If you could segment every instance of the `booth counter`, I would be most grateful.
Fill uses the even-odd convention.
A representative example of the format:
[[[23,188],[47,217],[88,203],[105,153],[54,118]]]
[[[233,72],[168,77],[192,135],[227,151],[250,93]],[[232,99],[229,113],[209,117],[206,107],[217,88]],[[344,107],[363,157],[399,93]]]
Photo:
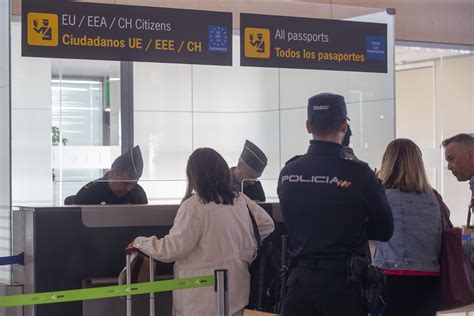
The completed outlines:
[[[128,205],[108,206],[36,207],[21,207],[13,213],[13,253],[24,252],[25,262],[23,266],[19,265],[12,266],[13,283],[23,285],[23,293],[33,293],[77,289],[88,287],[116,284],[117,277],[125,265],[124,249],[137,236],[146,236],[155,235],[161,238],[168,233],[172,225],[179,205]],[[125,300],[117,299],[104,299],[79,302],[25,306],[24,316],[80,316],[84,315],[91,316],[108,314],[113,315],[125,315]],[[160,293],[157,297],[157,315],[171,315],[171,293]],[[157,278],[161,279],[172,278],[172,264],[157,262]],[[260,204],[271,214],[276,222],[282,222],[280,207],[277,203]]]

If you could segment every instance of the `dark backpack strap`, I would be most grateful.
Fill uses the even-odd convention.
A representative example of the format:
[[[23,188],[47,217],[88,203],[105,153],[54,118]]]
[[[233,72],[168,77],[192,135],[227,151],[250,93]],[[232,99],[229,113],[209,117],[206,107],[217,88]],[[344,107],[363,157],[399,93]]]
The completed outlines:
[[[261,238],[256,221],[248,205],[247,206],[248,211],[251,219],[253,229],[255,238],[257,243],[257,254],[259,262],[258,271],[258,293],[256,309],[258,310],[262,310],[263,292],[264,283],[265,263],[266,265],[265,255],[261,251],[262,247],[262,243]]]
[[[260,249],[262,245],[261,238],[256,221],[248,205],[247,206],[247,207],[251,220],[254,233],[255,238],[257,243],[257,251]]]
[[[448,229],[450,229],[454,227],[449,218],[450,216],[450,211],[448,207],[444,202],[441,195],[435,190],[433,188],[433,192],[437,200],[440,207],[441,220],[442,226],[442,230],[444,231]]]

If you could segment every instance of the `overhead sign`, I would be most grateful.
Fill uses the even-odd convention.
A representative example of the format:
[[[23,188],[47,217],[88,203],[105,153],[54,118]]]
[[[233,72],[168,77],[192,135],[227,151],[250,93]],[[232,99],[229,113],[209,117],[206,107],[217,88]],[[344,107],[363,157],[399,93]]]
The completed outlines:
[[[22,56],[61,58],[93,59],[110,60],[222,65],[232,65],[232,13],[162,8],[59,1],[31,0],[23,0],[22,15]]]
[[[250,14],[240,14],[241,34],[241,66],[332,70],[387,73],[387,28],[386,24],[345,21]]]

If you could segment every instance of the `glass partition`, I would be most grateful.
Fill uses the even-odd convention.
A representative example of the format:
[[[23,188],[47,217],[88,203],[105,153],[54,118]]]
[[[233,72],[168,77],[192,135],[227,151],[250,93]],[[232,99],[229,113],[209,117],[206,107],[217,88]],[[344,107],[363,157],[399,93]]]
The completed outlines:
[[[9,256],[11,247],[10,234],[11,191],[10,172],[10,77],[10,38],[9,40],[10,9],[9,0],[0,0],[0,146],[1,150],[0,159],[0,257]],[[11,280],[9,266],[2,266],[0,269],[0,282],[8,284]]]
[[[266,153],[269,163],[261,178],[268,200],[275,200],[277,179],[280,169],[290,157],[306,152],[310,136],[305,129],[307,98],[322,91],[342,94],[346,99],[353,132],[352,144],[357,155],[373,167],[377,167],[386,144],[394,137],[393,18],[386,10],[294,2],[252,1],[233,2],[211,1],[187,1],[172,3],[161,1],[115,1],[115,3],[233,12],[233,67],[135,62],[129,80],[133,79],[133,91],[123,91],[120,87],[120,62],[20,57],[20,22],[12,22],[12,65],[14,69],[13,88],[13,194],[15,205],[61,205],[66,197],[75,193],[86,183],[103,175],[120,151],[122,135],[133,133],[135,145],[141,145],[145,166],[140,182],[146,191],[151,203],[175,203],[181,200],[186,186],[185,167],[190,153],[198,147],[213,147],[222,154],[231,167],[236,164],[246,138],[251,140]],[[388,29],[387,49],[388,61],[388,72],[383,74],[352,72],[240,67],[239,13],[254,13],[384,23]],[[121,127],[121,97],[133,92],[134,131]]]
[[[178,201],[184,194],[186,184],[185,171],[186,161],[192,150],[201,147],[212,147],[222,154],[230,166],[235,166],[246,138],[260,147],[268,156],[268,165],[260,179],[269,200],[277,200],[276,188],[279,171],[290,157],[306,152],[310,137],[305,128],[307,98],[321,92],[332,92],[342,94],[346,99],[353,133],[352,144],[357,155],[374,167],[378,167],[386,145],[394,136],[394,126],[393,17],[385,11],[347,7],[292,3],[290,10],[287,3],[272,3],[272,12],[258,9],[262,2],[252,2],[251,6],[247,3],[239,7],[233,7],[234,22],[241,12],[313,17],[330,19],[336,17],[356,21],[384,23],[388,28],[388,73],[384,74],[352,72],[240,67],[240,44],[238,23],[233,36],[233,67],[134,63],[135,143],[140,145],[144,154],[145,166],[142,184],[152,200],[160,203],[166,200]]]
[[[120,154],[120,123],[120,67],[118,62],[72,60],[60,59],[52,61],[51,95],[52,101],[52,126],[51,130],[52,156],[53,204],[61,205],[66,197],[74,195],[85,184],[90,181],[101,177],[110,167],[111,163],[115,157]]]
[[[445,139],[459,133],[474,133],[474,49],[467,47],[432,45],[425,44],[423,47],[416,43],[404,43],[397,46],[396,75],[397,92],[396,113],[397,117],[396,130],[396,136],[410,138],[417,143],[422,151],[426,169],[431,183],[443,196],[446,203],[451,208],[451,220],[456,225],[466,225],[467,207],[470,200],[469,182],[459,183],[447,168],[441,143]]]

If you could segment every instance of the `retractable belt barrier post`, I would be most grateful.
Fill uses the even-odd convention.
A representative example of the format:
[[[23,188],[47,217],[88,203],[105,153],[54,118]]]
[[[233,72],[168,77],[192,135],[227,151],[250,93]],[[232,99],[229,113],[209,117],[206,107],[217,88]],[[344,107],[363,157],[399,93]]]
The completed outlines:
[[[228,280],[228,270],[215,270],[215,280],[216,302],[216,311],[218,316],[229,316],[229,303]]]
[[[139,250],[135,248],[128,248],[125,250],[126,256],[126,281],[127,285],[131,285],[131,277],[132,273],[131,268],[131,255],[136,252],[139,252]],[[151,255],[149,257],[149,282],[154,282],[155,272],[155,262]],[[155,297],[154,292],[150,292],[149,297],[149,316],[155,316]],[[127,316],[132,316],[132,299],[131,295],[127,295],[127,302],[126,306],[127,310]]]

